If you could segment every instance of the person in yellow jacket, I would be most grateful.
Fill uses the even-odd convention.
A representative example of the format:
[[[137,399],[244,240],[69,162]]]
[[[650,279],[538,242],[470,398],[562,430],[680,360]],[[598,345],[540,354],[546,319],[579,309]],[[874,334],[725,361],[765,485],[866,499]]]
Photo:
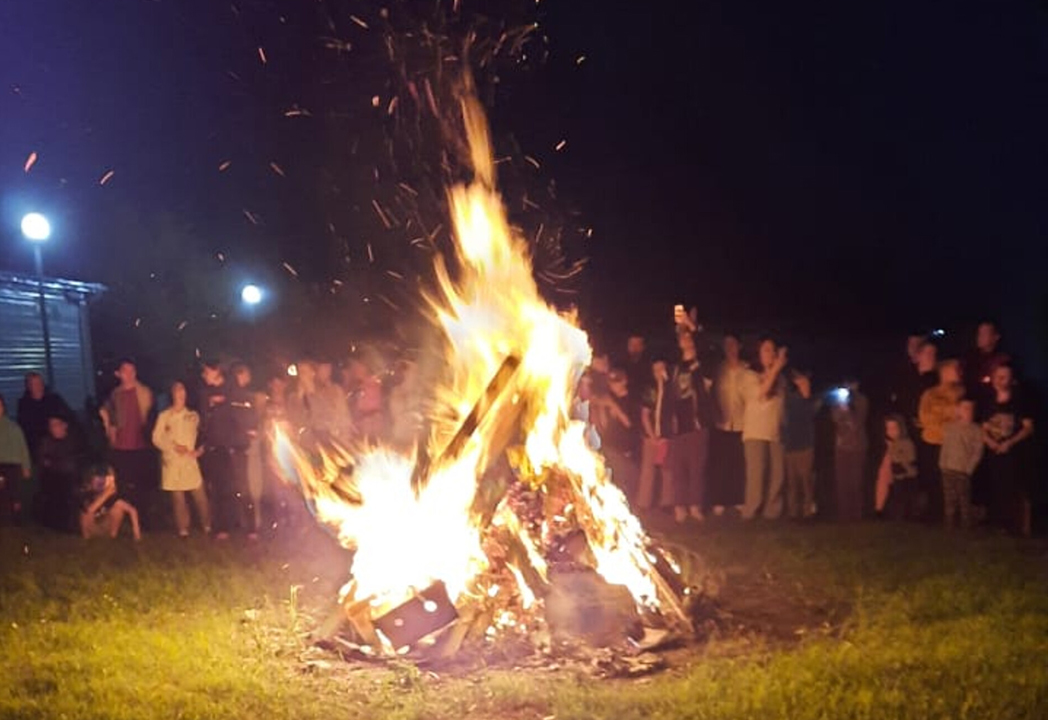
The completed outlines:
[[[947,360],[939,364],[939,382],[921,395],[918,410],[918,424],[920,432],[920,442],[918,448],[919,486],[922,498],[919,504],[922,508],[921,514],[927,521],[936,521],[942,518],[943,504],[941,473],[939,466],[939,457],[944,438],[944,426],[956,417],[957,409],[964,393],[959,361]]]
[[[171,388],[172,406],[164,410],[158,417],[153,434],[153,443],[162,453],[162,472],[161,483],[163,490],[171,493],[176,526],[180,537],[188,537],[190,522],[189,511],[186,500],[186,492],[191,494],[202,526],[206,534],[211,532],[208,500],[198,462],[203,449],[196,446],[200,419],[198,414],[186,406],[186,389],[182,382],[175,382]]]

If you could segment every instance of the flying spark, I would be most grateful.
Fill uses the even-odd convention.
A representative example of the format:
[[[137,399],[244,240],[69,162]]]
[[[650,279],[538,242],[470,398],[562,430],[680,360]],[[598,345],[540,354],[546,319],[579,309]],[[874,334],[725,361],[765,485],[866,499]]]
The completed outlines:
[[[287,272],[294,277],[297,278],[299,277],[298,273],[295,268],[288,263],[283,261],[282,265]]]
[[[369,29],[368,25],[365,21],[358,17],[354,15],[350,15],[350,20],[359,26],[364,29]]]
[[[116,171],[110,170],[104,174],[98,183],[103,186],[114,176],[115,172]]]
[[[223,172],[228,169],[231,165],[231,160],[222,161],[218,167],[219,172]]]
[[[555,147],[555,151],[560,151],[565,147],[567,143],[566,140],[561,139],[563,140],[559,141]]]
[[[282,177],[286,177],[284,172],[282,168],[275,162],[270,161],[269,166],[273,171],[275,173]]]
[[[263,48],[260,46],[258,49],[258,53],[260,60],[263,65],[267,64],[267,60],[266,55]]]
[[[30,153],[24,164],[24,172],[27,173],[29,172],[36,162],[38,158],[38,155],[35,151]]]

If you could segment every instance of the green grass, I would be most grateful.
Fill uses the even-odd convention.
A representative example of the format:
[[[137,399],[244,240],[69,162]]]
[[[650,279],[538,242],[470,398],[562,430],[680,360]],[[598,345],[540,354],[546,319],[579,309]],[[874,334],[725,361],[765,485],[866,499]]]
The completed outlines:
[[[730,617],[709,643],[671,654],[669,670],[641,680],[600,680],[574,669],[488,669],[461,675],[425,673],[410,666],[374,667],[340,662],[306,663],[319,655],[303,638],[329,607],[348,563],[345,554],[317,532],[247,547],[153,536],[134,547],[129,540],[89,542],[23,529],[0,530],[0,717],[35,718],[531,718],[796,718],[1048,718],[1048,547],[1043,543],[982,536],[947,536],[932,529],[877,525],[851,527],[725,524],[673,538],[697,547],[710,565],[726,574],[721,600]]]

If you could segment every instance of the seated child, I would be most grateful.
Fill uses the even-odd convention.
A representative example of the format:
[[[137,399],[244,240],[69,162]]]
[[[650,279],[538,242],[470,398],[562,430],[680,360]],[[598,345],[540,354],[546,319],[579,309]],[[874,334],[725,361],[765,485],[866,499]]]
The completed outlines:
[[[80,517],[80,525],[82,536],[86,539],[106,535],[112,538],[117,536],[125,517],[129,518],[133,536],[136,541],[141,539],[137,509],[124,500],[118,497],[114,469],[103,465],[89,473],[84,488],[84,500]]]

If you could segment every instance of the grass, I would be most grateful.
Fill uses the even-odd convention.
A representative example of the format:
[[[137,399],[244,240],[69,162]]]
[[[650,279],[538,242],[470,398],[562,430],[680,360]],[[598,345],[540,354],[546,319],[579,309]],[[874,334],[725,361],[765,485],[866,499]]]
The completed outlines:
[[[572,669],[491,669],[460,675],[434,675],[409,666],[367,667],[338,661],[307,663],[306,633],[324,613],[343,578],[349,559],[325,535],[309,530],[291,540],[273,539],[253,547],[151,536],[136,546],[125,540],[88,542],[29,529],[0,529],[0,718],[461,718],[777,718],[1048,718],[1048,545],[986,536],[948,536],[927,528],[880,525],[845,526],[723,523],[672,538],[692,545],[726,578],[721,599],[731,617],[709,643],[672,654],[670,670],[641,680],[598,680]]]

